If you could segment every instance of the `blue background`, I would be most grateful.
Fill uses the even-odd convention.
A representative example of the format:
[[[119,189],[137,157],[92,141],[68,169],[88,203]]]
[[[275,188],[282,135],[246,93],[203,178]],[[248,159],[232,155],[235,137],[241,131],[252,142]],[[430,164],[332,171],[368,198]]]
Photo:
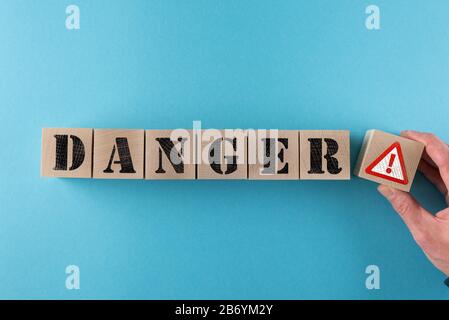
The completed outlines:
[[[46,179],[39,177],[41,127],[190,128],[193,120],[200,120],[208,128],[350,129],[353,165],[365,131],[373,127],[396,133],[407,128],[434,132],[449,142],[447,109],[449,105],[449,2],[444,0],[420,1],[263,1],[259,0],[131,1],[74,1],[81,9],[81,30],[65,29],[65,8],[71,1],[0,1],[0,117],[1,121],[0,222],[0,298],[148,298],[152,299],[243,298],[263,299],[336,298],[449,298],[449,290],[441,284],[445,277],[429,263],[399,218],[377,192],[375,183],[353,177],[351,181],[123,181],[68,179]],[[417,176],[412,192],[431,211],[444,208],[443,198],[421,175]],[[381,30],[371,32],[365,28],[365,7],[373,2],[381,9]],[[71,263],[81,267],[81,290],[65,289],[65,267]],[[365,289],[365,267],[373,263],[381,268],[381,290]]]

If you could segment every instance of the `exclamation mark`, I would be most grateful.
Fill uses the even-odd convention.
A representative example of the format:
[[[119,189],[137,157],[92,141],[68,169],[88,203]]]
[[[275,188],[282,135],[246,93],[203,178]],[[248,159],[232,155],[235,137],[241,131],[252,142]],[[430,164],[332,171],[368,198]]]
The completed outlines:
[[[391,167],[392,167],[394,160],[396,156],[395,154],[391,154],[389,161],[388,168],[387,167],[386,171],[389,175],[392,171]]]

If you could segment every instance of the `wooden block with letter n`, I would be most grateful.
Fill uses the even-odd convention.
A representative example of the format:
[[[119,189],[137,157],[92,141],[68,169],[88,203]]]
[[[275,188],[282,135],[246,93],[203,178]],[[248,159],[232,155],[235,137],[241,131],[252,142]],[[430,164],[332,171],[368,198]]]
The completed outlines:
[[[154,179],[195,179],[194,144],[192,130],[176,129],[178,130],[146,130],[145,149],[145,179],[153,180]]]
[[[359,156],[354,170],[354,174],[362,178],[370,180],[408,192],[410,190],[424,147],[422,143],[378,130],[368,130],[365,136]]]
[[[144,130],[100,129],[94,129],[93,178],[106,179],[144,179]]]
[[[41,176],[52,177],[92,178],[92,148],[93,130],[89,128],[42,128],[42,148],[41,171]]]
[[[299,130],[257,130],[248,133],[248,148],[249,180],[299,180]]]
[[[348,130],[300,130],[300,180],[346,180],[350,179],[350,142]]]
[[[209,130],[194,131],[194,137],[197,147],[196,157],[197,165],[197,179],[247,179],[247,144],[246,131],[229,129],[223,130],[207,129]]]

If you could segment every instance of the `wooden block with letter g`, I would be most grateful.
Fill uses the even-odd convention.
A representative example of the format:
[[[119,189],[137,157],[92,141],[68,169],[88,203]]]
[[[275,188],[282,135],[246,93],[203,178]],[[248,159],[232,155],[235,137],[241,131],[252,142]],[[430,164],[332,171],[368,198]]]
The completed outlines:
[[[362,178],[374,181],[381,184],[386,185],[408,192],[410,190],[424,147],[422,143],[378,130],[369,130],[365,135],[361,150],[354,170],[354,174]]]
[[[248,148],[249,180],[299,180],[299,130],[256,130],[248,132]]]
[[[171,179],[195,179],[195,164],[194,160],[195,152],[192,130],[177,129],[175,130],[146,130],[145,149],[145,179],[153,180],[162,179],[160,180]]]
[[[47,177],[92,178],[92,146],[93,130],[89,128],[42,128],[42,148],[41,171],[41,175]]]
[[[214,129],[194,130],[194,138],[198,147],[196,155],[197,167],[197,179],[247,179],[247,143],[246,130],[234,129],[219,130]]]
[[[350,180],[350,142],[348,130],[300,130],[300,180]]]
[[[144,130],[101,129],[94,129],[93,178],[104,179],[144,179]]]

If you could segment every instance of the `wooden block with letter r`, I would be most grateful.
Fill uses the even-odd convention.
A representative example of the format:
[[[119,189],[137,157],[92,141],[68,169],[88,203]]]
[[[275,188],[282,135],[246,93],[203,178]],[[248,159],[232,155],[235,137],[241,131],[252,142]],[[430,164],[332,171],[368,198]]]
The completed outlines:
[[[104,179],[144,179],[144,130],[107,129],[94,129],[94,136],[93,174],[93,178]]]
[[[348,130],[300,130],[300,180],[350,180],[350,142]]]
[[[192,130],[177,129],[175,130],[146,130],[145,149],[145,179],[151,180],[182,179],[195,179],[195,164],[194,160],[195,152]]]
[[[197,179],[247,179],[247,173],[248,169],[247,164],[247,143],[246,130],[232,129],[221,130],[211,129],[205,130],[194,130],[194,138],[198,147],[196,155],[197,165]]]
[[[92,178],[92,148],[93,130],[89,128],[43,128],[42,133],[41,175],[47,177]]]
[[[368,130],[365,136],[354,171],[355,175],[381,184],[386,185],[408,192],[410,190],[424,147],[422,143],[378,130]]]
[[[255,130],[248,133],[248,148],[249,180],[299,180],[299,130]]]

